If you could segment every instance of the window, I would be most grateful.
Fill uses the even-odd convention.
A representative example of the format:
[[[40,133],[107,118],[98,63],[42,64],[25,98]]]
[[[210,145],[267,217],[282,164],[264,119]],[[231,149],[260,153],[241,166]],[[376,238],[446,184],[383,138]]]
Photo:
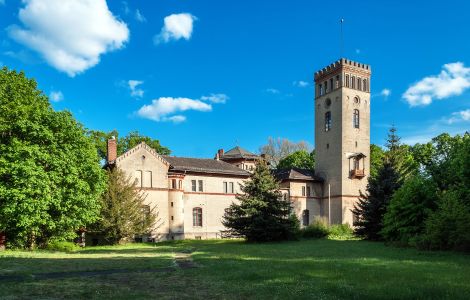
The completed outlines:
[[[327,131],[331,130],[331,122],[332,124],[331,116],[331,112],[329,111],[325,113],[325,131]]]
[[[351,79],[351,88],[354,89],[355,89],[355,80],[356,80],[355,76],[352,76]]]
[[[325,94],[328,93],[328,83],[326,80],[324,83],[324,90]]]
[[[357,78],[357,89],[360,90],[361,90],[361,79],[359,78]]]
[[[336,77],[336,83],[335,88],[339,88],[340,86],[340,77],[338,74]]]
[[[304,186],[302,186],[302,196],[306,196],[306,187]]]
[[[334,84],[334,80],[332,77],[330,80],[330,89],[333,90]]]
[[[180,189],[181,191],[182,187],[182,182],[183,181],[179,180],[178,185],[178,189]]]
[[[353,118],[353,127],[355,128],[359,128],[359,111],[358,109],[354,109]]]
[[[305,209],[307,210],[303,210],[302,217],[302,225],[304,226],[308,226],[309,224],[309,210]]]
[[[360,165],[359,163],[360,159],[359,158],[355,158],[354,161],[354,168],[355,170],[359,170],[360,169]]]
[[[203,192],[203,180],[198,180],[198,190],[199,192]]]
[[[319,84],[318,87],[319,96],[322,96],[323,94],[323,88],[322,84]]]
[[[175,206],[174,205],[173,201],[172,203],[171,201],[171,207]]]
[[[193,209],[193,226],[197,226],[202,227],[202,208],[198,207],[194,208]]]
[[[345,78],[346,86],[347,87],[349,88],[350,86],[350,79],[349,75],[347,75],[345,76],[346,80]]]
[[[234,184],[235,183],[231,182],[229,184],[229,190],[231,194],[234,194]]]
[[[176,183],[176,179],[172,179],[171,181],[171,185],[172,189],[176,189],[177,187]]]
[[[227,182],[223,182],[223,191],[224,193],[228,193],[228,183]]]
[[[363,91],[367,91],[366,92],[368,91],[367,86],[367,80],[365,79],[363,79]]]
[[[191,180],[191,190],[194,192],[196,192],[196,180]]]
[[[311,196],[311,189],[308,185],[307,188],[307,196]]]

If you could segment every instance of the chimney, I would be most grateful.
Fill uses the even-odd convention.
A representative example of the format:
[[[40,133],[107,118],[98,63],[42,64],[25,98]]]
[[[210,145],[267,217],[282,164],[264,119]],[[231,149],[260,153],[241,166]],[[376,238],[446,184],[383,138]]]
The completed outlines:
[[[112,136],[111,139],[108,139],[107,144],[107,163],[109,164],[113,164],[117,157],[117,142],[114,136]]]
[[[216,160],[220,160],[220,159],[223,155],[224,154],[224,150],[223,149],[219,149],[216,154],[214,159]]]

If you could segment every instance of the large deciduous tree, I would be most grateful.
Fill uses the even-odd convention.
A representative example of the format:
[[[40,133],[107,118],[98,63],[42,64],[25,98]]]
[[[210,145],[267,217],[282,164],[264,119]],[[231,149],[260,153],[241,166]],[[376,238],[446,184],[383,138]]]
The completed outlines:
[[[19,247],[45,245],[52,238],[72,238],[78,228],[96,220],[99,215],[99,199],[104,187],[104,174],[99,164],[99,159],[92,141],[87,137],[84,129],[67,110],[58,112],[53,110],[46,96],[38,90],[36,82],[23,74],[3,68],[0,72],[0,231],[6,232],[9,245]]]
[[[314,170],[315,164],[315,152],[313,151],[309,153],[305,150],[298,150],[280,160],[277,166],[278,169],[282,169],[297,168],[305,169]]]
[[[260,161],[251,177],[241,187],[242,194],[237,195],[238,203],[233,203],[226,209],[222,223],[228,228],[227,232],[232,236],[245,237],[248,242],[262,242],[295,239],[297,236],[299,228],[299,221],[292,211],[291,203],[283,198],[279,190],[278,184],[272,175],[270,169],[264,161]]]
[[[311,149],[307,142],[303,141],[297,142],[293,142],[287,139],[283,138],[279,138],[275,139],[269,136],[268,143],[260,147],[260,153],[265,155],[267,159],[271,166],[275,167],[279,164],[280,160],[297,151],[304,150],[310,153]]]

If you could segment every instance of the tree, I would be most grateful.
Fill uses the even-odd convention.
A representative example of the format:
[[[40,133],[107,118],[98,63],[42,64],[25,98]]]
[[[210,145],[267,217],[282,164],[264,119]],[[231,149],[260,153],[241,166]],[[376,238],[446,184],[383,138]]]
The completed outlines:
[[[9,245],[15,247],[45,246],[51,239],[65,239],[74,237],[78,228],[96,220],[99,214],[99,197],[104,187],[104,174],[99,164],[99,160],[92,142],[86,135],[83,126],[76,121],[68,111],[55,112],[44,94],[38,90],[35,80],[26,78],[22,72],[9,71],[5,66],[0,72],[0,231],[6,232]]]
[[[172,152],[168,148],[161,145],[159,140],[150,138],[149,136],[142,135],[137,131],[129,132],[125,137],[119,138],[119,134],[117,130],[115,130],[108,132],[93,130],[89,130],[88,134],[94,142],[99,156],[104,160],[106,159],[107,151],[107,140],[114,136],[118,140],[117,147],[117,154],[120,155],[129,150],[137,145],[141,142],[144,142],[152,148],[158,153],[162,155],[168,155]]]
[[[280,160],[293,153],[296,151],[303,150],[310,152],[310,147],[307,142],[303,141],[297,142],[299,143],[292,142],[287,139],[283,138],[283,139],[279,138],[275,139],[270,136],[267,144],[260,147],[260,153],[265,154],[267,159],[271,166],[276,167]]]
[[[101,212],[101,217],[99,221],[91,227],[91,231],[101,232],[108,243],[113,244],[119,243],[130,239],[136,235],[148,234],[154,227],[157,221],[157,216],[156,207],[151,208],[145,204],[145,196],[142,191],[136,188],[131,178],[118,168],[107,171],[107,188],[102,197]]]
[[[399,242],[405,245],[416,243],[417,239],[423,232],[425,228],[425,221],[436,206],[436,187],[430,179],[419,176],[408,179],[393,195],[391,201],[384,216],[383,228],[381,234],[385,240]]]
[[[377,176],[378,172],[382,167],[385,154],[384,150],[380,147],[374,144],[370,144],[370,176],[373,177]]]
[[[242,194],[236,195],[240,203],[233,203],[225,210],[225,214],[222,222],[224,226],[228,228],[227,233],[233,236],[244,237],[250,242],[262,242],[295,239],[299,231],[299,222],[296,216],[292,212],[291,203],[283,198],[279,190],[278,184],[272,175],[268,166],[265,161],[260,161],[257,165],[254,172],[250,178],[245,184],[241,186]]]
[[[297,168],[314,170],[315,164],[315,153],[313,150],[310,154],[305,150],[298,150],[280,160],[277,166],[278,169],[284,169]]]

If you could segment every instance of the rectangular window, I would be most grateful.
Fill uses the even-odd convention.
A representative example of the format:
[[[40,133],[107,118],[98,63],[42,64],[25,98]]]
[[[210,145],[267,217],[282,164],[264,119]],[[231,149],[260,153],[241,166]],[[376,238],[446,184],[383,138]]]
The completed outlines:
[[[196,207],[198,208],[193,208],[193,226],[194,226],[202,227],[202,208]]]
[[[309,196],[310,198],[311,194],[311,190],[309,186],[307,186],[307,196]]]
[[[194,192],[196,192],[196,180],[191,180],[191,190]]]
[[[354,89],[355,89],[355,79],[356,81],[355,76],[352,76],[351,79],[351,88]]]
[[[227,182],[223,182],[223,191],[224,193],[228,193],[228,183]]]
[[[338,88],[340,87],[340,77],[338,74],[336,77],[336,83],[335,87]]]
[[[172,179],[171,182],[171,187],[172,189],[176,189],[177,187],[176,179]]]
[[[229,184],[229,190],[231,194],[234,194],[234,184],[235,183],[231,182]]]
[[[199,192],[203,192],[203,180],[199,180],[198,182]]]
[[[334,85],[333,82],[334,84],[334,80],[332,77],[330,80],[330,89],[333,90]]]
[[[319,84],[318,86],[318,90],[319,96],[322,96],[323,94],[323,88],[322,84]]]
[[[345,75],[345,79],[346,87],[348,87],[349,89],[350,85],[350,79],[349,75]]]
[[[329,111],[325,113],[325,131],[327,131],[331,130],[331,122],[332,124],[331,117],[331,112]]]
[[[306,196],[306,187],[304,186],[302,186],[302,196]]]
[[[328,93],[328,83],[326,80],[324,83],[324,90],[325,94]]]

